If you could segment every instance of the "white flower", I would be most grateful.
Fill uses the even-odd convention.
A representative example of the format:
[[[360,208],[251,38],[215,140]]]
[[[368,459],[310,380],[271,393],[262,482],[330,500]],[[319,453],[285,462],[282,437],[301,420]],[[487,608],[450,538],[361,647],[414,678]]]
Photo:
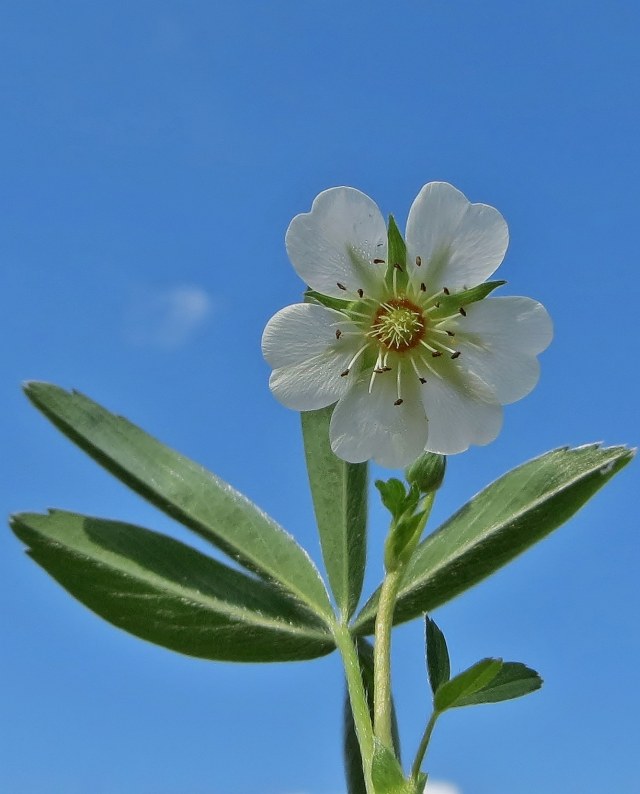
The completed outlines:
[[[470,203],[462,193],[447,183],[429,183],[423,187],[410,209],[406,230],[406,254],[399,233],[393,238],[375,202],[358,190],[346,187],[328,189],[315,198],[311,212],[294,217],[286,236],[287,251],[296,271],[315,293],[315,302],[287,306],[269,321],[262,339],[263,354],[273,369],[269,385],[279,401],[293,409],[307,412],[337,403],[331,418],[330,437],[333,452],[350,463],[372,459],[392,469],[408,465],[425,450],[445,454],[461,453],[472,444],[484,445],[495,439],[502,425],[502,405],[518,400],[531,391],[540,376],[536,355],[546,348],[552,337],[551,321],[542,304],[524,297],[484,298],[496,285],[482,285],[502,262],[508,243],[508,227],[499,212],[490,206]],[[387,259],[390,244],[394,261]]]

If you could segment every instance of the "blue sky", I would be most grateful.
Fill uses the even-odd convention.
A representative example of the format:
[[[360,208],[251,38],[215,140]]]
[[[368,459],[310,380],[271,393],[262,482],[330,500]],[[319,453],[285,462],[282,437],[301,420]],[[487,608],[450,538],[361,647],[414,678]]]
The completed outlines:
[[[563,444],[638,442],[637,222],[639,165],[640,8],[632,2],[346,2],[26,2],[5,6],[0,31],[1,162],[2,378],[3,512],[59,507],[126,520],[191,540],[186,533],[102,472],[37,415],[20,393],[20,381],[38,378],[81,390],[217,472],[274,516],[319,559],[296,416],[272,399],[258,341],[265,323],[278,308],[298,300],[303,287],[287,261],[283,241],[288,222],[326,187],[347,183],[367,192],[403,226],[409,205],[424,182],[442,179],[503,212],[510,226],[511,246],[498,276],[509,281],[502,294],[531,295],[546,304],[555,322],[555,341],[542,358],[542,379],[530,397],[506,409],[505,427],[495,443],[454,458],[434,512],[434,525],[492,479],[526,459]],[[92,616],[30,562],[8,530],[0,535],[1,705],[0,790],[23,794],[338,794],[343,791],[340,742],[341,674],[337,656],[297,665],[229,665],[192,660],[138,641]],[[456,670],[488,654],[524,661],[542,672],[546,687],[523,701],[447,715],[437,729],[426,768],[461,794],[633,794],[637,789],[638,690],[637,575],[637,463],[626,470],[565,528],[491,579],[439,610],[436,617],[448,636]],[[406,755],[415,748],[428,708],[420,626],[414,623],[397,631],[394,672]],[[368,592],[379,580],[384,517],[373,498]]]

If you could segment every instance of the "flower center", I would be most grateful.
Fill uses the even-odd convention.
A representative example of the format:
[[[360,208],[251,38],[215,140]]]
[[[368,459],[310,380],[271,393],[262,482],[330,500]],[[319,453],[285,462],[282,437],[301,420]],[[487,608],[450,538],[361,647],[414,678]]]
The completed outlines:
[[[406,298],[394,298],[379,306],[374,316],[368,335],[376,340],[387,349],[394,352],[404,352],[417,346],[425,335],[427,321],[421,309]]]

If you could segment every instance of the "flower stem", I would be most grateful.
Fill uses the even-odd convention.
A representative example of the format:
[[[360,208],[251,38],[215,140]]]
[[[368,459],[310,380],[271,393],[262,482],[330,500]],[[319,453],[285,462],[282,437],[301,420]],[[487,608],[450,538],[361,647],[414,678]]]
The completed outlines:
[[[414,762],[411,771],[411,779],[415,782],[417,780],[424,757],[436,722],[440,712],[434,710],[428,722],[418,748]]]
[[[375,794],[371,777],[371,768],[373,753],[373,729],[357,651],[347,626],[336,622],[333,626],[333,632],[337,647],[341,655],[345,672],[355,730],[359,745],[367,794]]]
[[[393,749],[392,731],[391,682],[390,657],[393,614],[404,567],[400,566],[386,575],[382,586],[375,625],[374,666],[374,733],[377,738],[390,749]]]
[[[395,568],[387,572],[381,588],[375,624],[374,665],[374,735],[391,750],[393,750],[392,726],[391,667],[391,636],[396,602],[406,567],[417,545],[429,517],[436,492],[429,492],[424,498],[421,505],[422,517],[413,537],[407,546],[403,561],[398,561]]]

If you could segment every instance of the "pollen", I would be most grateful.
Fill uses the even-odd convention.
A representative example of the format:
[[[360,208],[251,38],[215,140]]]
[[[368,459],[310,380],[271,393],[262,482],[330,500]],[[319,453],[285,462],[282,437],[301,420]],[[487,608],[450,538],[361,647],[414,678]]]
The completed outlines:
[[[389,351],[400,353],[407,351],[417,346],[425,336],[427,321],[421,308],[406,298],[394,298],[379,306],[374,316],[368,335]]]

